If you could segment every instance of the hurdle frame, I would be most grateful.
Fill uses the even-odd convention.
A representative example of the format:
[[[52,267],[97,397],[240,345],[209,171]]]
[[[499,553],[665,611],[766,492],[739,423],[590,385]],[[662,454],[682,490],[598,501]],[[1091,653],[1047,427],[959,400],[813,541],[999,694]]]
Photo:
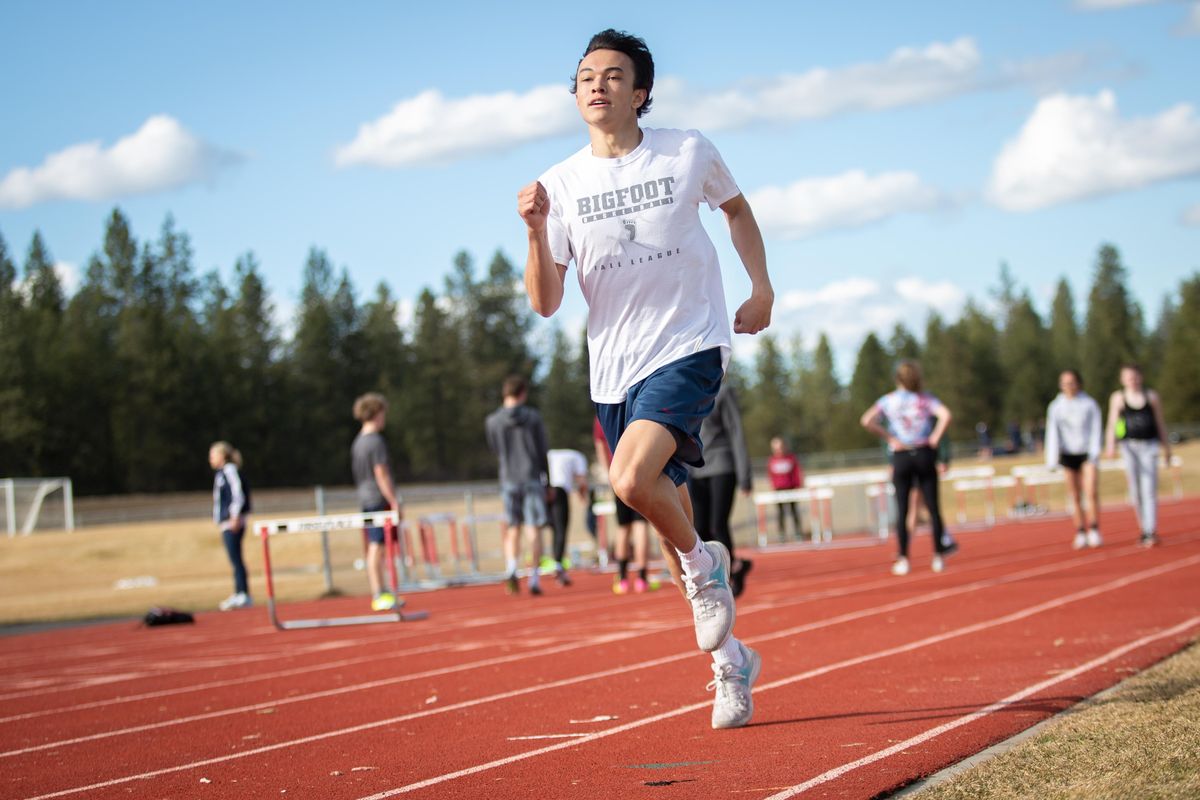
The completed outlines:
[[[326,618],[287,620],[279,619],[276,601],[270,551],[270,536],[288,533],[317,532],[345,529],[384,528],[392,593],[398,592],[395,558],[399,540],[398,529],[401,523],[398,511],[384,511],[259,521],[257,526],[263,546],[264,570],[267,588],[267,608],[269,617],[274,627],[280,631],[413,621],[428,618],[429,611],[393,611],[368,615]]]

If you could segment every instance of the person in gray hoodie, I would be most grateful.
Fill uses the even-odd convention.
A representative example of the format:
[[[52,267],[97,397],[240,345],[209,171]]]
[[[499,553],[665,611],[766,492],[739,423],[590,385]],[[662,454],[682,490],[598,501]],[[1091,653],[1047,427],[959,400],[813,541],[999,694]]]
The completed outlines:
[[[713,409],[701,425],[700,438],[703,443],[705,463],[702,467],[688,467],[695,524],[698,533],[704,541],[719,541],[728,549],[732,559],[731,588],[735,597],[742,593],[746,576],[753,564],[750,560],[736,558],[729,519],[734,501],[736,489],[740,487],[745,496],[749,496],[752,489],[751,466],[743,429],[740,410],[735,391],[728,382],[723,381],[716,396]]]
[[[525,378],[511,375],[502,386],[503,405],[486,418],[485,428],[489,447],[498,459],[500,481],[506,520],[503,546],[506,565],[505,589],[512,595],[520,591],[517,574],[520,529],[523,525],[532,550],[534,567],[528,580],[531,595],[541,595],[537,566],[542,556],[540,529],[548,523],[547,507],[548,481],[548,440],[540,412],[526,404],[528,389]]]
[[[1100,546],[1097,464],[1101,453],[1103,419],[1098,403],[1082,389],[1082,379],[1075,369],[1066,369],[1059,376],[1060,394],[1048,405],[1044,455],[1048,468],[1062,467],[1076,531],[1073,543],[1075,549]]]

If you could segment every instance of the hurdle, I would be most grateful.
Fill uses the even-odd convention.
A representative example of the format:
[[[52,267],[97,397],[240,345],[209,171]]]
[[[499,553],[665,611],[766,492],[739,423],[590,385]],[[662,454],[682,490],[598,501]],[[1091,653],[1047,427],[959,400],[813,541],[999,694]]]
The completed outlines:
[[[503,521],[499,515],[477,516],[473,515],[464,517],[461,523],[456,514],[446,512],[425,515],[418,518],[417,527],[426,577],[426,581],[414,581],[409,569],[414,567],[411,556],[401,564],[405,576],[402,585],[412,585],[427,588],[431,586],[441,587],[481,582],[490,582],[494,579],[482,577],[479,571],[476,541],[474,531],[476,523],[489,519]],[[437,545],[436,527],[439,523],[447,526],[449,548],[455,574],[448,576],[443,575]],[[403,545],[411,555],[412,549],[406,530]]]
[[[865,489],[865,493],[870,503],[870,508],[876,522],[876,530],[878,537],[885,540],[889,537],[891,517],[891,503],[895,492],[894,485],[890,482],[882,482],[868,485]]]
[[[832,540],[832,515],[831,504],[835,492],[830,486],[773,491],[756,493],[753,498],[756,509],[758,543],[759,547],[765,547],[768,542],[767,506],[791,502],[807,503],[812,543],[827,542]]]
[[[264,567],[267,589],[267,607],[269,617],[276,630],[291,630],[423,620],[429,616],[429,611],[390,612],[359,616],[310,619],[283,620],[278,616],[270,550],[270,538],[280,534],[384,527],[392,591],[397,592],[397,577],[395,565],[395,555],[398,541],[397,528],[400,521],[396,511],[383,511],[262,521],[257,524],[263,546]]]
[[[984,491],[985,503],[985,524],[990,527],[996,523],[995,489],[1008,489],[1008,494],[1010,509],[1013,504],[1014,492],[1018,482],[1016,478],[1011,475],[1005,476],[997,476],[993,475],[982,477],[962,478],[951,482],[957,497],[957,522],[962,525],[967,523],[966,498],[968,492],[975,491]]]

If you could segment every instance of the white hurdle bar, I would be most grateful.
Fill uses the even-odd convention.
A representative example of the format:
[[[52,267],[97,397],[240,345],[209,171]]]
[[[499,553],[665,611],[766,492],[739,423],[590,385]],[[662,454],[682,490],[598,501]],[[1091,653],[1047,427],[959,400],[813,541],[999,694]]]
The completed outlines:
[[[291,533],[384,527],[392,593],[398,591],[395,558],[400,520],[396,511],[379,511],[354,514],[332,515],[261,521],[257,525],[263,545],[268,611],[271,622],[279,630],[291,630],[420,620],[429,617],[429,611],[391,612],[359,616],[315,619],[281,620],[277,613],[269,542],[270,536]]]
[[[832,523],[831,502],[835,492],[829,485],[796,489],[756,493],[753,498],[757,513],[758,545],[764,548],[768,542],[766,511],[767,506],[793,502],[808,503],[812,543],[832,540]]]
[[[972,491],[983,491],[985,495],[985,520],[988,526],[994,525],[996,520],[995,503],[995,489],[1004,488],[1009,490],[1011,507],[1012,491],[1017,485],[1017,479],[1011,476],[997,476],[993,475],[984,477],[968,478],[955,480],[952,485],[956,493],[957,501],[957,519],[960,525],[967,523],[966,506],[966,493]]]

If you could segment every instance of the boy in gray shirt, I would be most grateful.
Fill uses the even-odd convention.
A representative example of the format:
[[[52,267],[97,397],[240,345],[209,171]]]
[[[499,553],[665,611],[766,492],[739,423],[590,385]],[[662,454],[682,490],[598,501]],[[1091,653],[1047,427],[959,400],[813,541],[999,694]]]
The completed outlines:
[[[356,399],[353,409],[355,419],[361,422],[362,426],[351,447],[351,467],[360,506],[364,512],[401,510],[396,497],[386,444],[381,433],[386,424],[387,402],[380,393],[367,393]],[[384,529],[379,526],[365,529],[368,538],[367,557],[367,573],[372,595],[372,609],[378,611],[391,610],[402,604],[385,586],[383,568],[385,548]]]
[[[546,497],[548,490],[548,450],[547,437],[540,413],[527,405],[527,383],[521,376],[509,376],[502,386],[503,405],[487,417],[485,427],[489,447],[499,460],[499,474],[506,518],[503,548],[506,562],[506,589],[510,595],[520,590],[516,573],[518,564],[520,527],[524,524],[535,566],[530,577],[529,586],[531,595],[541,595],[537,566],[542,556],[540,528],[547,524]]]

